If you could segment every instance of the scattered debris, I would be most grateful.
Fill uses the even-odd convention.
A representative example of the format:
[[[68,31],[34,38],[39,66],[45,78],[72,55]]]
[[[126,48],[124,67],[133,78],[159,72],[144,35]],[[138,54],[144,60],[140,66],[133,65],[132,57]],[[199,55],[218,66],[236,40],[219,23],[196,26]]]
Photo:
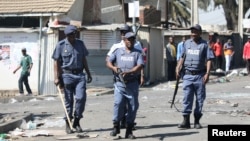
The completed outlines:
[[[231,107],[238,107],[239,104],[237,103],[233,103],[232,102]]]
[[[245,86],[244,88],[250,89],[250,86]]]
[[[226,77],[236,76],[240,75],[239,74],[238,70],[232,70],[231,73],[227,74]]]
[[[72,139],[73,141],[73,139],[88,138],[94,138],[98,137],[98,134],[87,134],[86,132],[84,133],[83,133],[75,135],[71,135],[57,136],[56,139],[61,140],[68,140]]]
[[[242,76],[244,76],[248,75],[247,69],[245,67],[243,70],[238,73]]]
[[[206,102],[209,104],[216,104],[214,103],[221,104],[226,104],[230,103],[230,102],[226,100],[217,99],[215,100],[210,100]]]

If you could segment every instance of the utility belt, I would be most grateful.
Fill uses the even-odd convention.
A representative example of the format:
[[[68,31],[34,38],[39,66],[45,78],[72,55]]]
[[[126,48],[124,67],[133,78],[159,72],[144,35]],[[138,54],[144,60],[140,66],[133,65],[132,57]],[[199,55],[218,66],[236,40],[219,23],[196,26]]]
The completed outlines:
[[[133,82],[138,81],[138,77],[133,77],[135,78],[125,79],[124,80],[125,84]],[[114,78],[114,82],[122,82],[119,78],[115,77]]]
[[[206,70],[194,70],[196,71],[190,70],[185,70],[185,74],[190,75],[198,75],[206,72]]]
[[[82,73],[84,71],[81,69],[63,69],[63,73],[70,74],[75,74],[76,75]]]

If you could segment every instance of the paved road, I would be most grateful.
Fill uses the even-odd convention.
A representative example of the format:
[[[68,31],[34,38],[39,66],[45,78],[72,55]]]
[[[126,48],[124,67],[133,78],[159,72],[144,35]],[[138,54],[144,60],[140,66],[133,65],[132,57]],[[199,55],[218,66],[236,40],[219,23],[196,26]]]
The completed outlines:
[[[140,89],[140,97],[139,95],[140,105],[136,121],[137,123],[137,130],[133,131],[138,140],[149,141],[165,140],[168,141],[207,141],[207,135],[208,125],[217,124],[250,124],[250,119],[248,113],[250,111],[249,96],[249,88],[245,88],[246,86],[250,86],[249,79],[250,77],[246,76],[242,77],[229,77],[230,82],[222,82],[225,80],[220,78],[221,83],[215,79],[210,81],[210,82],[207,86],[207,98],[204,107],[204,115],[201,120],[201,124],[205,127],[201,129],[196,129],[192,128],[188,130],[181,130],[176,127],[182,120],[182,115],[174,108],[171,109],[169,102],[172,98],[174,82],[167,83],[162,83],[155,86]],[[64,133],[63,110],[59,97],[48,96],[46,97],[39,97],[33,98],[27,101],[3,104],[0,104],[2,112],[10,113],[17,112],[22,113],[26,111],[33,113],[37,120],[41,122],[46,120],[46,124],[40,127],[40,130],[55,131],[60,131]],[[88,135],[92,135],[97,134],[98,136],[94,138],[78,139],[79,140],[83,140],[98,141],[102,140],[107,141],[117,139],[109,136],[112,125],[113,94],[110,94],[98,96],[89,93],[83,120],[82,118],[81,123],[82,127],[86,130]],[[20,138],[16,141],[22,140],[29,141],[55,141],[57,136],[52,136],[48,137],[40,136],[41,137],[24,138]],[[181,110],[182,91],[180,86],[179,92],[176,98],[176,107]],[[123,128],[120,135],[124,138],[125,131]],[[193,124],[193,117],[191,117],[191,124]],[[46,126],[53,126],[46,129]]]

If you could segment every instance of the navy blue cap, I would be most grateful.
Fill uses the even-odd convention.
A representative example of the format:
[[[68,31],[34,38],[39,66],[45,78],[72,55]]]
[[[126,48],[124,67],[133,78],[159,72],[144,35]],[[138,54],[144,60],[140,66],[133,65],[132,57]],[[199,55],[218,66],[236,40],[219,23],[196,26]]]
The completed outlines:
[[[129,31],[130,29],[130,27],[126,24],[125,24],[119,28],[121,32],[122,31]]]
[[[195,25],[190,28],[191,30],[194,29],[199,30],[197,31],[202,31],[202,29],[200,25],[198,24]]]
[[[126,33],[124,37],[128,39],[129,38],[133,38],[131,37],[135,38],[135,34],[133,32],[130,32]]]
[[[78,29],[76,27],[72,25],[68,25],[64,30],[65,35],[67,35],[71,33],[76,31]]]

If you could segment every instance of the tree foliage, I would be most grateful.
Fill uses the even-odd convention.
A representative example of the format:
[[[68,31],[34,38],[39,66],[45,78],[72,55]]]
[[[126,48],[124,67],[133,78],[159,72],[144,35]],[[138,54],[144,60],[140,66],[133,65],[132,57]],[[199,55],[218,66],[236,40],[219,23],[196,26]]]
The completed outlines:
[[[224,11],[225,17],[227,24],[227,29],[229,30],[233,30],[234,32],[237,28],[238,24],[238,0],[213,0],[214,4],[214,8],[221,6],[222,6],[222,7]],[[243,0],[244,4],[243,5],[243,11],[244,15],[246,13],[250,6],[250,1],[248,0]],[[207,9],[209,5],[203,7],[199,7],[203,9],[203,10],[207,10]],[[203,1],[205,0],[201,0]]]

